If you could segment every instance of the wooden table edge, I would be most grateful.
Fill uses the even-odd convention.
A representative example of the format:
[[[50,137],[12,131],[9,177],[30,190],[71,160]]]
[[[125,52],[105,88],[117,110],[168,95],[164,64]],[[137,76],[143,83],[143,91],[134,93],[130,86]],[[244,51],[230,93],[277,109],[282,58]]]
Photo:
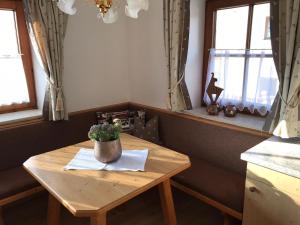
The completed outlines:
[[[112,209],[130,200],[148,190],[160,184],[176,175],[192,166],[189,158],[190,157],[186,156],[189,160],[189,162],[181,167],[175,170],[170,174],[168,174],[162,177],[158,180],[152,182],[148,184],[145,188],[141,189],[139,189],[111,203],[107,206],[105,208],[101,208],[97,210],[77,210],[77,211],[63,201],[59,199],[61,199],[61,198],[57,193],[50,188],[41,180],[30,171],[26,166],[26,161],[23,165],[24,169],[38,181],[53,197],[65,207],[76,217],[91,217],[95,216],[99,214],[106,213]]]
[[[23,167],[30,175],[34,177],[34,180],[35,178],[37,182],[39,182],[42,187],[44,187],[45,190],[49,192],[50,195],[54,197],[57,201],[65,207],[75,216],[77,216],[74,213],[75,209],[73,209],[73,208],[62,201],[60,201],[60,198],[58,194],[57,194],[52,190],[41,180],[30,171],[25,165],[25,163],[23,163]]]

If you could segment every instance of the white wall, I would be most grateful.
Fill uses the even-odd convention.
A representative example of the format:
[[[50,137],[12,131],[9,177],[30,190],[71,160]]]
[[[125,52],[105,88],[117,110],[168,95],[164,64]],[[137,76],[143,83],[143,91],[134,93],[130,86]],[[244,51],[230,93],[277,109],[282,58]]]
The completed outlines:
[[[128,20],[125,16],[120,18],[115,24],[108,25],[104,24],[96,18],[98,12],[96,7],[86,1],[77,1],[76,6],[78,10],[77,14],[73,16],[69,16],[69,18],[65,40],[64,52],[65,56],[65,64],[63,81],[64,83],[64,92],[66,99],[67,110],[70,112],[129,101],[128,53],[129,49],[128,42],[128,32],[127,28]]]
[[[163,27],[163,0],[151,0],[149,11],[142,11],[138,20],[131,19],[124,16],[120,9],[121,18],[114,24],[107,25],[95,18],[98,12],[95,6],[85,1],[76,1],[77,14],[69,17],[64,47],[65,63],[63,79],[67,110],[70,112],[130,101],[157,107],[166,108],[168,80],[164,48]],[[200,97],[203,44],[205,0],[191,0],[191,27],[189,51],[186,72],[186,80],[194,108],[200,105]],[[43,94],[39,97],[40,106]],[[41,93],[42,89],[38,84],[37,86]],[[41,79],[42,86],[44,85]]]
[[[191,12],[190,29],[189,46],[187,63],[186,68],[186,81],[191,99],[193,107],[195,108],[200,107],[201,103],[202,74],[203,55],[204,41],[205,16],[205,0],[191,0]]]
[[[164,47],[163,24],[163,1],[159,0],[151,0],[149,11],[145,12],[141,12],[139,19],[134,21],[130,21],[129,27],[130,35],[130,48],[129,57],[130,61],[129,65],[130,83],[130,98],[132,102],[134,102],[157,107],[165,108],[167,99],[168,89],[168,80],[165,54]]]
[[[166,108],[168,80],[164,49],[163,26],[163,1],[159,0],[151,0],[149,12],[144,13],[137,21],[129,23],[130,37],[131,42],[129,60],[130,58],[130,79],[131,101],[157,107]],[[205,0],[191,0],[191,20],[190,37],[189,52],[186,69],[186,80],[192,102],[194,107],[200,107],[202,63],[204,31],[205,7]]]

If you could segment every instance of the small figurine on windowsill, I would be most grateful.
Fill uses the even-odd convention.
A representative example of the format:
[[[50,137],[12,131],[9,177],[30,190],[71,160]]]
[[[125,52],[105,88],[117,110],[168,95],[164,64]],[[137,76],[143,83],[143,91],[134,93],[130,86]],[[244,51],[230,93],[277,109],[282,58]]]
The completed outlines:
[[[207,106],[207,111],[209,115],[218,115],[219,111],[219,106],[217,102],[218,99],[224,89],[216,86],[215,83],[216,81],[217,83],[217,78],[214,77],[214,73],[212,73],[212,76],[206,91],[211,102],[211,104]]]
[[[226,117],[235,117],[237,113],[237,109],[235,105],[230,104],[228,105],[224,108],[224,113]]]

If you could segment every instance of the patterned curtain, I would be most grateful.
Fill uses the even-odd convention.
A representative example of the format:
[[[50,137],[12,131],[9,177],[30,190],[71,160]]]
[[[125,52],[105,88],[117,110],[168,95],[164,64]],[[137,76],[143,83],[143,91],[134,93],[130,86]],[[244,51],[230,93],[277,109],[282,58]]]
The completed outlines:
[[[189,39],[190,15],[190,0],[164,0],[164,27],[165,47],[168,64],[169,88],[169,100],[168,98],[169,108],[173,111],[179,111],[188,109],[192,109],[192,106],[185,80],[185,69],[187,58],[188,47]]]
[[[299,105],[300,97],[300,10],[300,0],[271,0],[271,35],[274,59],[280,83],[279,93],[273,105],[271,114],[267,119],[264,129],[273,132],[274,135],[279,136],[283,138],[287,138],[300,136],[300,103]]]
[[[47,76],[47,86],[45,95],[43,113],[46,120],[55,121],[67,119],[67,113],[65,107],[62,86],[63,55],[63,43],[67,19],[66,15],[61,12],[56,5],[56,1],[50,0],[23,0],[25,8],[25,13],[32,44],[37,47],[37,50],[43,64],[44,69]]]

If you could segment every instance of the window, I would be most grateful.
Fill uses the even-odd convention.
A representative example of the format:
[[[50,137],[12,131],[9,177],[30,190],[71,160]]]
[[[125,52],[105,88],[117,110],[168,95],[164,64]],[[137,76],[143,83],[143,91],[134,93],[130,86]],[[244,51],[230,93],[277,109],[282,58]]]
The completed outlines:
[[[1,31],[0,40],[0,113],[4,113],[23,110],[36,108],[36,99],[32,64],[31,51],[29,42],[29,38],[24,17],[22,1],[16,1],[0,1],[0,33]]]
[[[220,97],[220,104],[223,106],[230,104],[234,104],[242,111],[264,115],[270,110],[276,96],[279,84],[276,70],[273,59],[270,35],[270,3],[257,0],[242,0],[238,1],[232,0],[227,1],[213,0],[207,2],[206,16],[207,20],[206,25],[206,30],[204,60],[204,75],[203,90],[205,90],[213,72],[218,80],[216,84],[225,89]],[[210,103],[209,99],[206,93],[204,93],[204,103]]]

